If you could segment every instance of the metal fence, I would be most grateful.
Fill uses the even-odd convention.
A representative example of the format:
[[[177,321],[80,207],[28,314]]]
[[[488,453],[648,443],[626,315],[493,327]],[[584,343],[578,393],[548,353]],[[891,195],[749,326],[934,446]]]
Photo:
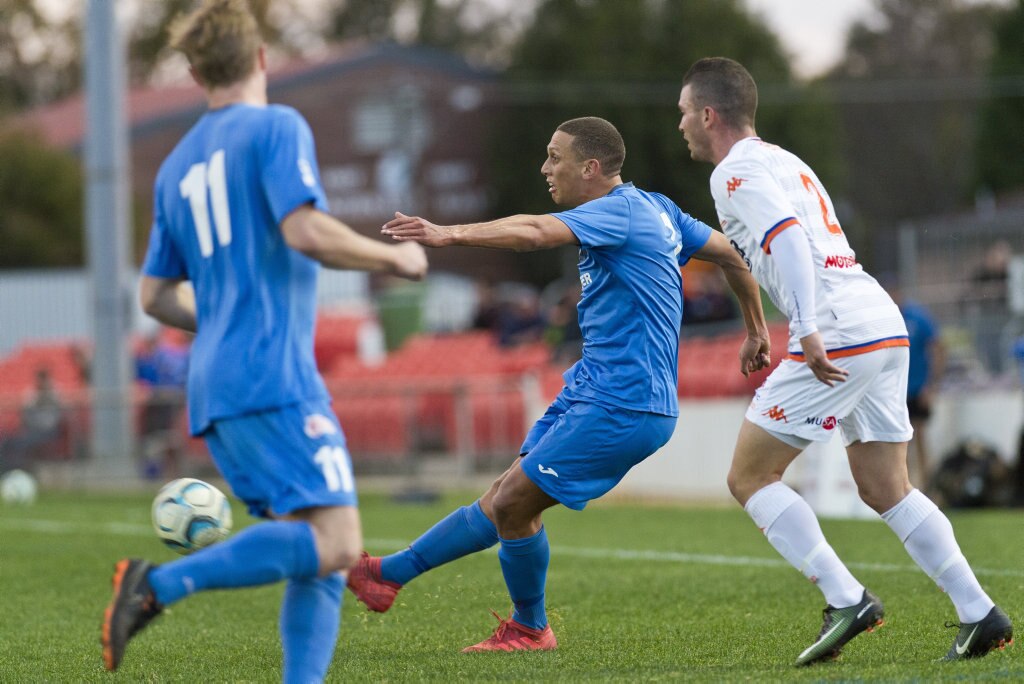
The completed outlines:
[[[898,279],[903,295],[927,307],[939,325],[948,356],[947,384],[965,383],[974,385],[1016,383],[1015,345],[1024,333],[1024,206],[997,210],[989,206],[973,213],[909,222],[900,227],[898,238]]]

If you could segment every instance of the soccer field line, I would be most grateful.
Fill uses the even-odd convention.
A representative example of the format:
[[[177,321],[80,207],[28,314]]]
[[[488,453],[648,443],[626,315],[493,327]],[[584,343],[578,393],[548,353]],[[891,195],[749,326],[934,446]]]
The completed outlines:
[[[552,545],[551,550],[554,554],[585,559],[637,561],[700,565],[755,567],[790,568],[789,564],[782,559],[746,556],[732,556],[720,554],[703,554],[669,551],[582,547]],[[28,519],[0,519],[0,528],[54,534],[93,534],[98,533],[122,536],[143,537],[155,535],[150,525],[126,523],[106,523],[99,525],[58,520]],[[850,562],[846,564],[850,569],[889,572],[921,572],[917,566],[909,563],[903,564]],[[376,538],[364,539],[366,546],[374,548],[401,549],[409,544],[408,540]],[[999,576],[1024,578],[1024,569],[1001,569],[974,567],[975,575]]]

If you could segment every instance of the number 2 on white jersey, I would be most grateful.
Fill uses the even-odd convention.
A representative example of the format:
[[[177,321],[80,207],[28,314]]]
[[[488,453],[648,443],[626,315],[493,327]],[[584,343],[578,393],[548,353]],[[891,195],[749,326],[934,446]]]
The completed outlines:
[[[210,221],[210,207],[207,201],[207,189],[209,193],[214,228],[219,243],[222,247],[230,244],[232,235],[230,213],[226,185],[225,154],[223,149],[218,149],[211,157],[209,163],[203,162],[193,164],[179,184],[181,197],[189,201],[202,257],[210,257],[213,252],[212,235]]]
[[[843,233],[837,221],[832,220],[827,203],[812,179],[804,173],[800,175],[806,190],[814,192],[818,199],[823,220],[829,233],[836,235],[842,235]]]
[[[315,453],[314,460],[321,468],[329,491],[339,491],[350,492],[354,491],[354,481],[345,449],[338,446],[323,446]]]

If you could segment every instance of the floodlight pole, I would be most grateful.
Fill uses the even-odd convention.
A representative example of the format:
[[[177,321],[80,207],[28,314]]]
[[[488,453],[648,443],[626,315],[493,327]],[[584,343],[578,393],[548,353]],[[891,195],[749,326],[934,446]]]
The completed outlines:
[[[131,290],[128,277],[129,196],[127,183],[128,141],[124,115],[124,53],[115,15],[115,0],[88,0],[85,34],[85,65],[84,76],[86,99],[85,167],[87,188],[85,212],[88,262],[90,273],[94,329],[91,378],[92,392],[92,475],[110,483],[138,478],[134,468],[130,377],[127,338],[130,324]]]

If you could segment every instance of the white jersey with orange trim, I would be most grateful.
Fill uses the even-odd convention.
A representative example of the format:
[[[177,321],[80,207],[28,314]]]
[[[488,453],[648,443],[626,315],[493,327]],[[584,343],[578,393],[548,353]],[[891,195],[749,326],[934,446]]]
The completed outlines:
[[[771,241],[786,229],[802,230],[808,241],[813,261],[816,324],[831,358],[847,356],[892,346],[907,346],[907,329],[897,306],[883,288],[860,265],[837,220],[831,200],[814,172],[795,155],[777,146],[752,137],[738,141],[711,174],[711,188],[723,232],[751,269],[752,274],[778,309],[793,319],[793,298],[787,294],[779,269],[781,265],[771,256]],[[791,358],[802,359],[801,346],[791,322],[789,348]]]

